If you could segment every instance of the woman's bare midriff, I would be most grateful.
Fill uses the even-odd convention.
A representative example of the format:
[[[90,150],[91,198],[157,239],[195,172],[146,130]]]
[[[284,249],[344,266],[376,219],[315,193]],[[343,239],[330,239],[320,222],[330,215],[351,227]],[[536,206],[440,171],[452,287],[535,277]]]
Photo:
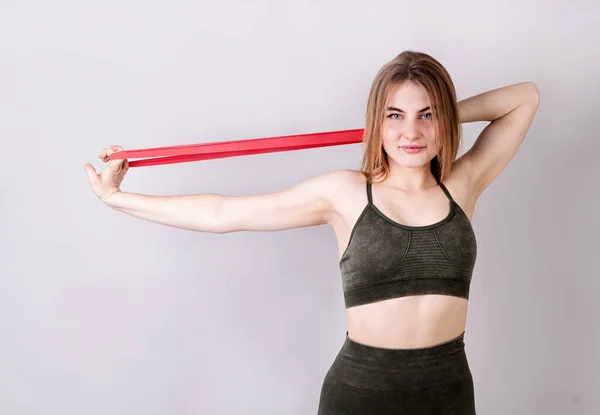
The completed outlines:
[[[468,301],[463,298],[440,295],[421,295],[391,299],[353,307],[346,309],[348,330],[348,337],[352,340],[359,343],[380,348],[401,349],[427,347],[442,343],[457,337],[465,330]]]

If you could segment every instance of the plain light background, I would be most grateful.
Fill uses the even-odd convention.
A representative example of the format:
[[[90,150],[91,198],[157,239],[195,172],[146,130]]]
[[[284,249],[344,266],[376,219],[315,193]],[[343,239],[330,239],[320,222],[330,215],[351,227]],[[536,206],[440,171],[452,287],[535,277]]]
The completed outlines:
[[[96,154],[111,143],[131,149],[337,130],[363,127],[367,93],[380,66],[407,49],[429,52],[450,71],[460,99],[509,84],[534,80],[541,93],[541,107],[517,156],[478,201],[473,220],[478,242],[478,257],[473,279],[465,341],[475,383],[478,414],[599,415],[600,366],[598,237],[599,233],[598,124],[600,101],[599,2],[556,1],[450,2],[246,1],[206,2],[178,1],[4,1],[0,2],[0,129],[2,161],[0,165],[0,413],[5,415],[188,414],[315,414],[322,380],[344,340],[346,325],[335,237],[329,227],[220,235],[185,231],[146,222],[106,208],[91,192],[82,166],[87,161],[102,169]],[[277,191],[329,170],[360,167],[361,145],[345,146],[172,165],[130,169],[121,190],[160,195],[211,193],[242,195]],[[486,123],[465,124],[461,154],[469,148]]]

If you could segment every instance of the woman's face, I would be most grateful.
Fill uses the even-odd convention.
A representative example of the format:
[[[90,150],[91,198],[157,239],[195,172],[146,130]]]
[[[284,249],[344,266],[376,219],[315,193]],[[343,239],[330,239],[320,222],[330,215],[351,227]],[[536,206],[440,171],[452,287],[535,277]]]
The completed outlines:
[[[390,93],[386,107],[382,131],[383,146],[388,156],[389,164],[395,163],[403,167],[422,167],[428,164],[437,154],[437,141],[435,135],[435,127],[430,102],[425,89],[422,85],[411,81],[407,81],[395,87]],[[413,151],[410,146],[419,147]]]

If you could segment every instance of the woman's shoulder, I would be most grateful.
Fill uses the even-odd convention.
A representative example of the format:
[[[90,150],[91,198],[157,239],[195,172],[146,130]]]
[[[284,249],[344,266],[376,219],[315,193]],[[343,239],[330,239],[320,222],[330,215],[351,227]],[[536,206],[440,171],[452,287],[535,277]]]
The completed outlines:
[[[362,171],[349,169],[341,169],[337,170],[334,170],[321,175],[324,182],[328,183],[328,190],[333,192],[332,196],[338,197],[342,197],[358,191],[364,190],[366,185],[366,177]]]
[[[362,171],[349,169],[341,169],[328,172],[321,176],[323,183],[327,183],[322,190],[326,191],[328,200],[333,211],[339,217],[345,218],[346,216],[355,214],[356,209],[361,210],[367,202],[366,177]]]

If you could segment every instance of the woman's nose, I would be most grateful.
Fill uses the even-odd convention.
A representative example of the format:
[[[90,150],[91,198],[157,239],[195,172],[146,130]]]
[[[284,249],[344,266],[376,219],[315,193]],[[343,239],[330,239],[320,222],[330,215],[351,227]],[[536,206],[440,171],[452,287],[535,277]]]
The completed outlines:
[[[411,140],[419,137],[420,133],[418,128],[415,122],[413,121],[407,121],[404,125],[403,133],[406,138]]]

